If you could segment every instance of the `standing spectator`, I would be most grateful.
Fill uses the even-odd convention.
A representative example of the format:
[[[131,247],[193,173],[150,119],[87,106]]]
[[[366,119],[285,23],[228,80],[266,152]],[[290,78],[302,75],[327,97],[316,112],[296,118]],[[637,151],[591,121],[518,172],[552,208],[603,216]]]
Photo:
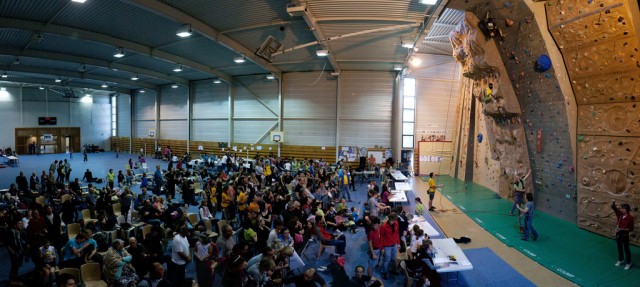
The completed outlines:
[[[380,227],[380,235],[383,243],[384,249],[383,271],[382,276],[383,279],[388,279],[389,268],[389,264],[394,264],[394,274],[397,274],[395,263],[396,256],[398,249],[399,243],[399,227],[397,221],[397,214],[393,211],[388,217],[386,222]]]
[[[9,276],[9,281],[13,282],[17,279],[18,271],[22,264],[25,250],[27,247],[22,234],[23,229],[23,225],[22,220],[18,218],[19,219],[15,219],[12,225],[7,242],[7,248],[9,252],[10,262],[11,264]]]
[[[615,236],[617,245],[618,255],[618,260],[614,266],[620,266],[623,262],[625,255],[626,257],[626,261],[625,270],[631,269],[631,254],[629,244],[629,233],[634,230],[634,219],[630,213],[630,205],[625,203],[621,205],[621,209],[618,209],[614,201],[611,206],[614,211],[617,218],[616,230],[616,234]],[[624,251],[624,257],[623,254],[623,249]]]
[[[380,227],[380,219],[375,216],[371,218],[371,223],[372,227],[368,234],[369,256],[367,272],[367,275],[371,277],[373,273],[373,269],[377,266],[381,256],[383,248],[384,248],[379,227]]]
[[[85,148],[87,147],[83,148],[83,161],[86,162],[88,161],[87,148]]]
[[[65,158],[64,163],[65,181],[65,182],[69,182],[70,176],[71,171],[72,171],[70,163],[70,161],[67,161]]]
[[[514,216],[514,211],[516,210],[517,206],[520,206],[524,200],[525,187],[524,182],[528,177],[530,175],[531,171],[529,171],[526,175],[522,176],[520,176],[516,171],[515,177],[516,177],[514,182],[513,183],[514,203],[510,211],[510,215]]]
[[[24,175],[22,171],[18,174],[20,175],[16,177],[16,181],[15,181],[18,188],[21,192],[27,192],[29,187],[29,185],[27,179]]]
[[[115,172],[114,174],[113,169],[109,169],[109,171],[107,175],[107,181],[109,188],[113,189],[114,188]]]
[[[187,237],[188,231],[186,225],[179,228],[179,233],[174,236],[172,243],[172,252],[170,266],[169,270],[170,274],[170,282],[178,282],[177,286],[182,286],[179,284],[184,282],[186,270],[186,266],[192,259],[190,255],[189,242]]]
[[[517,206],[520,211],[525,214],[524,233],[522,240],[527,241],[531,231],[533,238],[534,242],[538,238],[538,234],[534,228],[532,224],[533,216],[534,205],[533,200],[533,193],[527,193],[526,196],[527,201],[524,208]]]

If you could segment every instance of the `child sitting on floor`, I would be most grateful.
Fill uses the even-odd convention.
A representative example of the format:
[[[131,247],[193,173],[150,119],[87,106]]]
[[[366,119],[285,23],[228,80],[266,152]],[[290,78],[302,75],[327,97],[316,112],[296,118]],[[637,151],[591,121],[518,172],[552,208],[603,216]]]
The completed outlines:
[[[424,215],[425,210],[425,206],[422,203],[420,198],[418,197],[416,197],[415,200],[415,214],[420,216]]]

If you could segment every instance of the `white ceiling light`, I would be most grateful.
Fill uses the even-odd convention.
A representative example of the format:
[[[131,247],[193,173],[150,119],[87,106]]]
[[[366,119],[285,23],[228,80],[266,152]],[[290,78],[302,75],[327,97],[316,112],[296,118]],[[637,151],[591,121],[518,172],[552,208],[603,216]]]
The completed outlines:
[[[93,102],[92,97],[92,95],[88,94],[87,94],[82,98],[81,97],[80,102],[85,103],[91,103]]]
[[[422,4],[431,5],[435,5],[437,2],[437,0],[420,0],[421,5]]]
[[[175,88],[174,89],[179,87],[177,83],[173,83],[172,85],[171,83],[171,88]]]
[[[58,76],[55,80],[56,83],[58,83],[62,82],[62,79],[59,77]]]
[[[394,65],[393,68],[395,71],[401,71],[403,69],[402,66],[403,65]]]
[[[73,2],[80,3],[84,3],[87,1],[85,0],[71,0]]]
[[[1,77],[3,78],[7,78],[8,76],[6,72],[4,72]]]
[[[320,49],[316,50],[316,55],[320,57],[324,57],[328,56],[329,52],[327,49]]]
[[[215,78],[213,81],[214,84],[220,84],[221,82],[222,81],[218,78]]]
[[[405,48],[410,48],[408,49],[414,48],[414,43],[410,40],[402,40],[401,42],[401,46]]]
[[[86,65],[84,64],[82,64],[80,68],[81,73],[82,72],[86,71]]]
[[[183,71],[182,66],[182,64],[178,64],[173,70],[175,72],[179,72]]]
[[[414,57],[410,59],[409,63],[413,66],[420,66],[421,62],[421,59],[417,58],[418,57]]]
[[[274,80],[275,79],[275,75],[271,74],[268,74],[267,76],[266,74],[266,78],[270,80]]]
[[[131,80],[135,81],[139,80],[139,78],[138,74],[135,74],[131,76]]]
[[[42,86],[39,86],[40,91],[41,90],[42,90],[46,89]]]
[[[141,89],[140,88],[139,93],[146,93],[146,90],[145,89]]]
[[[190,24],[186,24],[182,26],[177,30],[176,35],[183,38],[188,37],[192,35],[191,25]]]
[[[108,88],[108,87],[107,83],[103,83],[101,86],[101,88]]]
[[[0,87],[0,91],[6,91],[6,87]]]
[[[246,60],[244,56],[242,56],[234,58],[234,62],[240,64],[240,63],[244,63]]]
[[[121,58],[125,56],[125,53],[124,48],[120,47],[116,49],[116,51],[113,56],[117,58]]]

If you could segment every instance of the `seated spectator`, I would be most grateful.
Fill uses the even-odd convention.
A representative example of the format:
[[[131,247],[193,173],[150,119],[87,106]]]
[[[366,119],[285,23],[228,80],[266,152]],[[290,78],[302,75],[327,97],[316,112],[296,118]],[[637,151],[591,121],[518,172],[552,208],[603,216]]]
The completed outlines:
[[[102,267],[102,275],[104,280],[109,284],[117,286],[132,286],[138,281],[138,277],[129,263],[132,261],[132,256],[124,249],[124,245],[122,239],[117,239],[112,243],[112,247],[107,252],[104,257],[104,263]]]
[[[138,287],[166,287],[175,286],[163,277],[165,272],[164,268],[162,264],[158,262],[153,262],[152,265],[151,270],[148,275],[141,279],[137,286]]]
[[[327,232],[325,228],[326,224],[324,217],[316,217],[317,222],[315,234],[322,244],[327,245],[336,246],[336,253],[340,255],[345,254],[346,239],[344,234],[332,234]]]

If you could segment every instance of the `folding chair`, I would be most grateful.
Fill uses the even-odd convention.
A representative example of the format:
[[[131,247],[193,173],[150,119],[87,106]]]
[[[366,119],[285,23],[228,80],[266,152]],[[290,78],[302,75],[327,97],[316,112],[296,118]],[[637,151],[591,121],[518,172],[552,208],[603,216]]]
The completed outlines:
[[[99,263],[86,263],[81,266],[81,273],[82,279],[84,286],[89,287],[108,287],[107,283],[101,279],[101,272]]]
[[[67,235],[69,239],[75,238],[77,235],[77,234],[81,232],[81,227],[79,223],[71,223],[73,224],[69,224],[65,227],[67,227]]]

